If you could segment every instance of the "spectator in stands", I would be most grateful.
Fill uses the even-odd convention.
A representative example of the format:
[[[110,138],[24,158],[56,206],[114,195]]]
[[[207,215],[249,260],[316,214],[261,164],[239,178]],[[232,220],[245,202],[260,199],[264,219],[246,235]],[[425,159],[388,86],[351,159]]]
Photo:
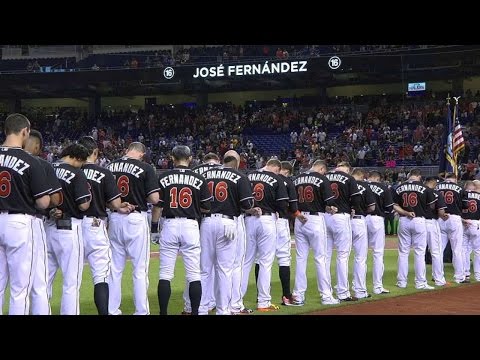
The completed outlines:
[[[130,67],[135,69],[138,68],[139,64],[136,58],[133,58],[131,62],[130,63]]]
[[[96,71],[100,70],[100,67],[95,63],[91,68],[92,70]]]

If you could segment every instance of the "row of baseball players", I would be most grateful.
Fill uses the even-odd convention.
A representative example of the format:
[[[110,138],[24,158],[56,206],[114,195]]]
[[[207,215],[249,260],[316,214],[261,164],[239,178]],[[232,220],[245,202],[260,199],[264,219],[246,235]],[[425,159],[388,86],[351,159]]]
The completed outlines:
[[[201,220],[201,260],[203,294],[199,313],[205,314],[216,306],[218,314],[252,313],[244,307],[242,299],[247,289],[251,265],[256,262],[255,276],[257,284],[257,311],[274,311],[280,308],[271,303],[270,289],[271,269],[275,254],[278,260],[283,305],[300,306],[304,304],[307,284],[306,269],[309,249],[313,249],[319,289],[323,304],[336,304],[342,301],[352,301],[372,296],[367,292],[366,280],[368,247],[373,248],[373,294],[390,293],[383,286],[385,236],[384,219],[386,213],[394,211],[400,214],[398,287],[405,288],[408,269],[408,254],[411,246],[415,249],[416,289],[434,289],[426,281],[425,252],[428,243],[433,259],[432,274],[436,286],[447,285],[443,272],[443,252],[448,240],[452,243],[454,254],[455,282],[469,282],[470,252],[475,251],[474,271],[479,275],[480,248],[477,204],[480,196],[473,182],[466,183],[465,191],[457,185],[454,174],[447,175],[445,182],[437,184],[437,179],[432,177],[421,183],[421,172],[417,169],[412,170],[407,181],[392,191],[381,182],[381,174],[375,170],[369,173],[359,167],[352,171],[348,163],[342,162],[332,171],[328,172],[324,162],[316,161],[310,170],[290,180],[292,169],[290,163],[270,160],[264,169],[247,174],[253,190],[255,212],[246,211],[244,225],[242,215],[228,219],[237,222],[237,237],[217,233],[217,239],[211,235],[211,220]],[[290,234],[288,222],[289,213],[295,216],[296,269],[294,290],[290,293]],[[218,165],[214,155],[208,154],[206,163],[195,169],[216,185],[215,179],[222,179],[221,172],[210,170]],[[331,285],[330,266],[333,248],[337,249],[337,283],[335,287],[338,300],[334,298]],[[348,281],[348,261],[352,247],[354,251],[352,297]],[[216,215],[225,224],[225,210],[213,205],[210,219]],[[190,313],[191,308],[185,291],[185,313]],[[241,274],[240,281],[232,275],[232,283],[228,282],[230,272]],[[246,231],[246,249],[243,261],[243,238]],[[227,306],[230,295],[230,307]]]

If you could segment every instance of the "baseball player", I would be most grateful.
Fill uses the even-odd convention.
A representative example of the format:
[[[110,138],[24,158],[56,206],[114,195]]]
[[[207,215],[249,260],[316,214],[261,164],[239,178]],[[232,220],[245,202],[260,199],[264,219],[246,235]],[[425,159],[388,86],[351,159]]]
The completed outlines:
[[[207,285],[207,279],[215,277],[216,281],[215,292],[216,315],[231,315],[230,307],[232,288],[232,277],[238,238],[237,219],[242,210],[248,212],[252,209],[254,205],[251,186],[247,176],[238,171],[240,156],[234,150],[225,153],[223,167],[215,167],[203,173],[212,196],[211,213],[204,214],[200,229],[202,286]],[[211,299],[202,293],[202,297],[199,314],[207,315]]]
[[[368,246],[368,233],[367,229],[366,216],[374,211],[376,203],[374,195],[368,184],[365,181],[366,175],[366,171],[360,168],[356,168],[352,173],[352,177],[356,180],[360,194],[358,197],[361,201],[354,203],[351,222],[352,230],[352,245],[354,252],[353,279],[352,286],[356,298],[367,298],[372,296],[367,291],[366,282]]]
[[[433,208],[436,201],[433,191],[421,183],[421,171],[418,169],[412,169],[408,175],[408,180],[397,187],[393,196],[394,204],[394,209],[400,214],[399,227],[399,254],[398,263],[397,286],[400,288],[406,288],[407,284],[408,266],[408,258],[411,246],[414,248],[415,262],[415,285],[416,289],[430,290],[435,288],[427,284],[426,275],[425,253],[427,241],[425,218],[428,205]]]
[[[275,257],[276,241],[277,243],[276,228],[277,212],[285,212],[288,206],[288,193],[283,181],[278,175],[281,168],[281,161],[271,158],[263,169],[251,172],[247,175],[253,188],[255,206],[261,208],[261,215],[246,214],[247,243],[244,270],[242,280],[242,298],[247,290],[250,271],[255,258],[259,260],[259,270],[257,287],[258,293],[258,297],[257,310],[262,312],[279,310],[278,306],[271,303],[270,287],[271,283],[271,269]]]
[[[293,167],[290,162],[284,160],[281,164],[281,169],[279,175],[287,189],[289,199],[288,204],[288,208],[285,212],[280,211],[276,222],[277,230],[276,256],[279,267],[279,276],[282,288],[282,305],[287,306],[295,306],[294,299],[290,290],[290,282],[291,244],[291,240],[289,224],[289,214],[293,214],[297,217],[300,217],[302,222],[306,222],[306,218],[302,213],[298,211],[298,201],[295,186],[290,178],[293,173]],[[256,261],[255,270],[255,277],[258,282],[258,278],[259,266],[258,261]]]
[[[116,184],[120,192],[122,202],[126,202],[134,206],[135,210],[127,214],[115,210],[110,213],[108,234],[110,239],[112,258],[111,270],[108,282],[109,286],[109,315],[121,315],[121,280],[127,257],[131,259],[133,267],[133,283],[134,291],[135,315],[146,315],[150,314],[148,298],[148,274],[150,255],[150,227],[147,221],[147,202],[156,205],[159,200],[159,188],[156,174],[152,166],[142,161],[146,151],[145,146],[139,142],[132,142],[127,149],[125,156],[109,164],[108,168],[115,177]]]
[[[352,244],[351,211],[352,207],[361,201],[360,192],[356,180],[350,175],[351,167],[348,162],[340,162],[337,166],[335,170],[324,174],[330,182],[332,191],[338,212],[325,216],[327,227],[327,270],[330,277],[330,264],[334,245],[337,249],[336,271],[337,269],[337,284],[336,289],[339,301],[355,301],[359,299],[352,297],[349,290],[348,273],[348,262]]]
[[[373,267],[372,271],[373,281],[373,290],[374,294],[386,294],[391,292],[383,287],[384,261],[385,235],[385,221],[384,219],[387,213],[393,212],[393,205],[392,194],[389,188],[381,182],[382,175],[377,171],[370,171],[368,179],[368,185],[373,193],[375,198],[375,208],[374,212],[368,214],[366,218],[367,226],[369,247],[373,248]]]
[[[51,310],[48,297],[47,285],[48,279],[48,268],[47,245],[44,223],[48,215],[48,210],[37,210],[33,223],[33,233],[35,246],[37,247],[37,265],[31,291],[31,315],[47,315],[51,314]],[[46,177],[45,179],[52,189],[50,193],[50,202],[49,207],[55,207],[59,204],[62,194],[61,195],[62,188],[51,164],[38,156],[43,148],[43,138],[40,132],[31,129],[30,136],[25,145],[25,150],[32,155],[37,157],[45,171]]]
[[[328,272],[326,268],[327,248],[327,237],[324,216],[325,211],[334,211],[336,208],[329,180],[324,175],[328,169],[325,162],[317,159],[310,170],[297,176],[293,181],[298,195],[298,208],[302,215],[296,217],[294,230],[295,234],[296,250],[296,264],[295,283],[293,293],[293,301],[286,305],[300,306],[304,305],[307,282],[306,272],[309,248],[312,248],[317,274],[317,282],[318,290],[321,296],[323,305],[339,304],[339,300],[333,297],[331,287],[331,280]]]
[[[4,292],[6,287],[6,283],[10,278],[10,292],[9,315],[29,315],[29,297],[36,269],[37,248],[34,243],[33,234],[33,218],[36,213],[36,209],[46,209],[50,203],[49,193],[53,190],[47,182],[37,180],[45,178],[45,170],[37,159],[25,152],[22,148],[29,136],[30,130],[30,121],[22,114],[15,113],[10,115],[5,119],[4,128],[6,139],[0,148],[0,315],[2,312]]]
[[[160,315],[168,315],[168,305],[171,293],[171,281],[174,276],[175,265],[178,253],[182,255],[184,261],[186,276],[186,280],[189,284],[189,291],[192,315],[198,315],[202,292],[200,261],[200,235],[198,222],[202,214],[210,212],[210,203],[211,197],[205,178],[189,169],[188,167],[192,159],[191,151],[187,146],[179,145],[173,148],[172,153],[175,169],[163,173],[159,178],[161,214],[163,218],[159,241],[160,249],[160,266],[158,288],[158,298],[160,309]],[[152,215],[152,223],[159,221],[159,212],[155,211]]]
[[[468,181],[464,185],[465,191],[463,200],[464,204],[464,208],[462,212],[462,219],[464,226],[463,240],[464,258],[465,264],[464,264],[466,280],[470,281],[470,252],[473,251],[474,255],[473,267],[475,279],[476,281],[480,281],[480,190],[480,182]]]
[[[91,194],[88,182],[81,168],[88,156],[88,150],[80,144],[72,144],[65,148],[60,155],[60,160],[53,164],[56,175],[62,187],[62,196],[58,206],[50,211],[50,218],[45,224],[45,228],[47,239],[48,265],[48,284],[49,298],[51,298],[53,282],[58,268],[62,270],[63,280],[63,287],[60,315],[80,315],[80,288],[82,280],[84,254],[84,250],[81,224],[85,211],[89,208],[91,200]]]
[[[443,255],[440,231],[438,220],[439,217],[445,217],[445,212],[446,206],[444,200],[443,195],[435,189],[438,181],[436,177],[427,177],[425,181],[425,185],[432,190],[437,200],[433,209],[429,205],[426,209],[425,217],[427,237],[427,244],[431,254],[432,262],[432,275],[436,286],[445,286],[447,283],[444,276],[444,272]]]
[[[463,226],[461,217],[463,205],[464,191],[457,183],[456,175],[451,173],[446,175],[445,181],[437,184],[435,189],[442,193],[447,207],[445,212],[449,215],[440,219],[439,222],[442,239],[442,253],[445,248],[448,241],[450,241],[453,256],[452,261],[454,269],[454,281],[457,283],[461,283],[468,282],[465,278],[463,254]]]
[[[205,295],[205,299],[209,299],[209,303],[208,307],[209,311],[213,311],[216,307],[214,290],[215,278],[212,271],[208,277],[207,276],[202,284],[202,299]],[[198,174],[203,175],[206,171],[211,169],[212,167],[216,167],[220,166],[220,159],[217,154],[213,153],[207,153],[203,158],[203,163],[191,169]],[[189,284],[186,282],[183,294],[184,304],[184,310],[181,315],[191,315],[191,307],[189,293]],[[199,235],[202,237],[202,234]],[[201,246],[202,248],[202,241]]]
[[[108,305],[109,293],[108,278],[110,273],[111,257],[110,241],[107,234],[106,223],[107,214],[106,209],[107,206],[111,209],[120,213],[128,214],[135,209],[127,203],[122,203],[120,197],[120,192],[118,188],[113,175],[108,169],[103,168],[96,164],[99,149],[96,141],[91,136],[84,136],[77,142],[84,146],[88,151],[89,155],[83,167],[84,172],[90,186],[92,197],[90,208],[84,212],[85,217],[82,222],[82,231],[84,243],[84,253],[92,271],[94,287],[94,301],[99,315],[108,315]]]

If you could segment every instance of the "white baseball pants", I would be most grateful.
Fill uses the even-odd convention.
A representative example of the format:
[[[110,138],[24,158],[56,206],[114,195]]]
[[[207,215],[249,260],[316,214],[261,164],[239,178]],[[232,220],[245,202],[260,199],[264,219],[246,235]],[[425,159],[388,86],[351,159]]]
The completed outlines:
[[[356,215],[351,219],[352,235],[352,245],[354,253],[353,276],[352,288],[356,297],[363,298],[367,296],[366,278],[367,270],[368,239],[367,225],[364,215]]]
[[[275,256],[276,244],[277,240],[276,233],[276,215],[264,215],[260,216],[249,216],[245,219],[247,234],[247,243],[244,269],[242,283],[242,298],[247,290],[250,271],[255,259],[259,262],[259,272],[257,285],[258,295],[258,308],[268,308],[271,304],[271,296],[270,292],[271,280],[271,270]]]
[[[400,287],[406,287],[407,283],[408,267],[408,258],[411,246],[414,250],[415,278],[415,286],[417,289],[421,289],[427,285],[426,274],[425,253],[426,249],[427,239],[425,219],[422,217],[416,217],[412,219],[405,217],[400,217],[398,235],[399,233],[399,241],[398,245],[399,249],[398,262],[397,285]]]
[[[432,259],[432,276],[437,286],[442,286],[446,284],[446,281],[444,276],[443,253],[442,248],[442,244],[440,232],[440,228],[437,220],[433,219],[426,219],[427,243],[428,247],[429,247]]]
[[[383,217],[374,215],[367,215],[366,220],[368,235],[368,245],[373,251],[373,266],[372,270],[373,284],[373,288],[374,292],[381,292],[383,288],[384,260],[385,238],[385,221]]]
[[[60,314],[63,315],[80,315],[80,303],[79,301],[83,270],[84,260],[84,250],[82,234],[81,219],[71,218],[72,230],[58,229],[53,221],[48,221],[44,224],[47,237],[48,265],[48,285],[49,297],[51,300],[53,283],[57,270],[61,268],[63,279],[63,285]]]
[[[345,299],[351,297],[349,289],[348,272],[348,265],[349,257],[352,245],[352,229],[351,225],[350,214],[342,213],[338,213],[333,215],[326,215],[325,220],[327,228],[327,269],[329,272],[328,276],[330,276],[330,266],[332,257],[333,247],[337,249],[336,269],[337,277],[337,285],[336,290],[338,299]]]
[[[309,250],[311,247],[313,254],[317,276],[317,287],[323,301],[324,300],[330,300],[332,296],[330,273],[326,268],[327,254],[327,244],[325,220],[323,215],[311,215],[304,213],[308,220],[304,225],[297,218],[295,221],[294,234],[295,232],[296,256],[295,283],[293,291],[293,295],[298,299],[304,301],[307,288],[307,277],[306,272]]]
[[[147,222],[147,216],[146,212],[134,212],[127,215],[114,212],[110,215],[108,235],[110,239],[112,259],[110,275],[108,280],[109,286],[109,314],[114,315],[121,315],[120,307],[122,298],[121,293],[121,281],[127,257],[131,259],[133,267],[133,279],[135,311],[134,315],[148,315],[150,312],[149,308],[148,293],[149,280],[148,275],[150,255],[150,226]]]

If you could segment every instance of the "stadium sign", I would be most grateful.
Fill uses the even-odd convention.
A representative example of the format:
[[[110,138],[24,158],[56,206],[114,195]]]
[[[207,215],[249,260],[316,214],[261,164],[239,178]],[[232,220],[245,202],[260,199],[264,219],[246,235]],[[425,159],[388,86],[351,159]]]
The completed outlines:
[[[197,67],[194,72],[193,78],[212,78],[229,77],[255,75],[266,75],[288,73],[307,72],[307,61],[296,61],[284,62],[270,63],[268,61],[258,64],[251,64],[231,65],[225,66],[222,64],[218,66],[208,67]]]

